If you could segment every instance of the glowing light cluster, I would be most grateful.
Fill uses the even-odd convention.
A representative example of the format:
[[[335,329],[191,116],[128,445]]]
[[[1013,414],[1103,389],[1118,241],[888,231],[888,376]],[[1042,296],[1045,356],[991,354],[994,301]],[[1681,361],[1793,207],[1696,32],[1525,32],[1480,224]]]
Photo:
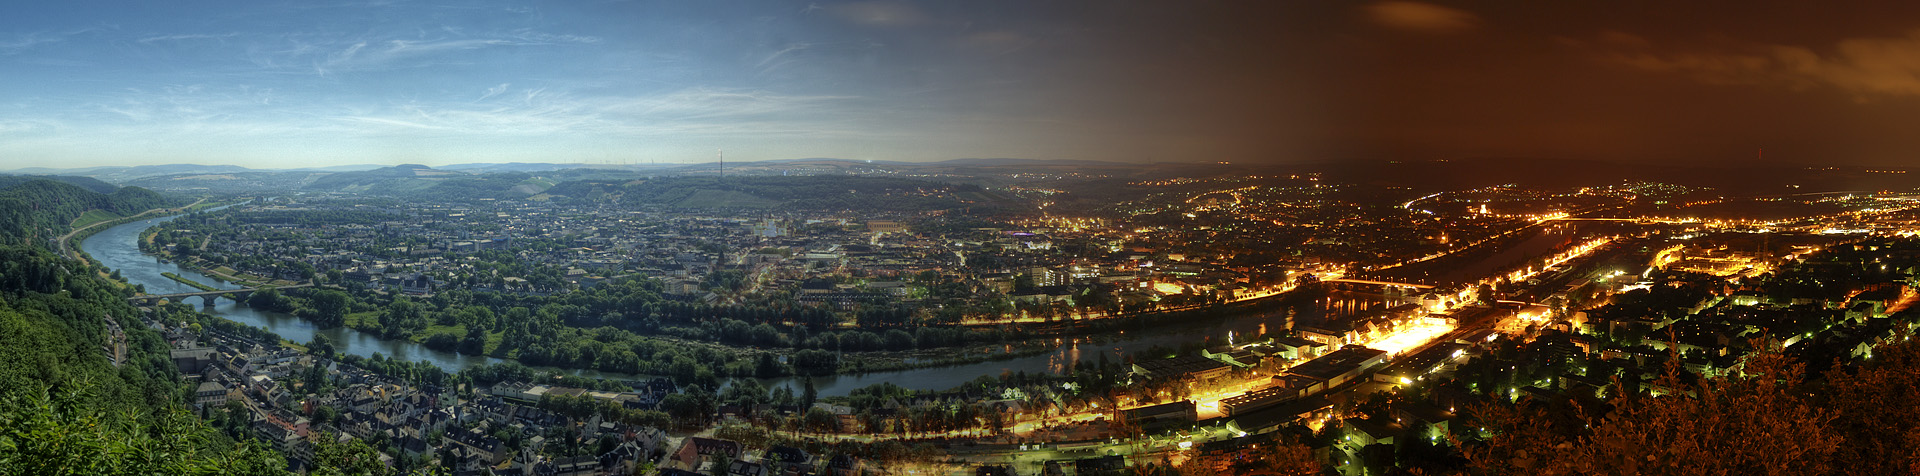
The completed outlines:
[[[1442,319],[1418,319],[1412,323],[1400,326],[1392,332],[1370,342],[1362,343],[1366,347],[1384,351],[1393,356],[1398,356],[1408,351],[1422,347],[1455,330],[1455,326]]]

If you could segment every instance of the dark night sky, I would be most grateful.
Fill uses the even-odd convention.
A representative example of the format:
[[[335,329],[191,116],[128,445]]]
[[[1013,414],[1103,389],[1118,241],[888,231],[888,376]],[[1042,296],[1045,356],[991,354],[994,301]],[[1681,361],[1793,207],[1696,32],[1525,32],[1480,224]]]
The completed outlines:
[[[1365,158],[1413,160],[1495,156],[1673,162],[1738,162],[1765,147],[1769,161],[1904,165],[1920,146],[1920,84],[1920,5],[1910,3],[1758,2],[1144,2],[1110,1],[908,2],[246,2],[185,8],[148,2],[37,2],[0,20],[0,168],[192,162],[271,167],[365,163],[708,161],[722,147],[730,160],[824,157],[921,161],[971,157],[1156,161],[1314,162]]]

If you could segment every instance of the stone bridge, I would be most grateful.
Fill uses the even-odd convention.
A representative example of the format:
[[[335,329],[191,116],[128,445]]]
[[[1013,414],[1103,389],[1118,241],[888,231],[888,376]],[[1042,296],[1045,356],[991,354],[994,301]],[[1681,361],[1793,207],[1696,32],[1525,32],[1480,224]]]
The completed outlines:
[[[298,289],[311,287],[311,284],[300,284],[296,285],[209,291],[202,292],[155,295],[140,295],[129,298],[130,302],[142,306],[152,306],[158,304],[162,300],[168,300],[174,302],[183,302],[187,299],[195,297],[202,298],[204,307],[213,307],[217,298],[230,297],[238,302],[244,302],[250,297],[252,293],[263,289],[282,290]]]
[[[1339,278],[1322,281],[1328,283],[1345,283],[1375,285],[1395,287],[1406,287],[1421,290],[1433,289],[1434,285],[1416,283],[1350,278]]]

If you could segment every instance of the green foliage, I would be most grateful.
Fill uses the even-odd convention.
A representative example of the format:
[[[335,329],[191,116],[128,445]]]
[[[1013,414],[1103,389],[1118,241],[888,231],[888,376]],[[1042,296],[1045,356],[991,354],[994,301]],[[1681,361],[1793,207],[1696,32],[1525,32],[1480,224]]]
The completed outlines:
[[[136,310],[126,302],[122,291],[95,275],[92,269],[38,248],[0,247],[0,474],[283,474],[284,463],[278,456],[247,443],[222,449],[226,439],[180,409],[181,387],[161,336],[141,325]],[[110,331],[109,318],[124,332],[125,357],[116,367],[103,350],[120,340]],[[178,305],[165,316],[183,316]]]
[[[224,451],[216,451],[204,444],[213,434],[204,422],[177,408],[148,414],[132,409],[124,414],[111,414],[85,381],[52,395],[45,386],[14,390],[0,400],[0,474],[40,475],[251,474],[287,474],[283,457],[248,440]]]
[[[428,322],[418,304],[403,296],[394,300],[379,316],[379,332],[388,338],[410,336],[414,332],[425,328]]]
[[[309,475],[338,476],[374,476],[390,474],[389,469],[379,460],[379,453],[364,440],[354,439],[340,444],[331,434],[322,434],[314,449],[313,471]]]
[[[353,307],[353,298],[345,293],[332,290],[321,289],[307,292],[307,305],[303,310],[308,311],[301,316],[313,321],[322,328],[332,328],[344,325],[348,311]]]
[[[156,333],[140,323],[140,312],[126,301],[126,290],[100,277],[97,269],[48,252],[44,234],[63,229],[75,218],[92,209],[127,215],[167,205],[164,199],[151,191],[129,187],[104,195],[65,183],[31,180],[0,190],[0,474],[286,474],[284,458],[249,441],[236,444],[184,410],[179,399],[186,393],[167,354],[168,344]],[[201,322],[173,317],[205,316],[171,305],[160,310],[162,320]]]

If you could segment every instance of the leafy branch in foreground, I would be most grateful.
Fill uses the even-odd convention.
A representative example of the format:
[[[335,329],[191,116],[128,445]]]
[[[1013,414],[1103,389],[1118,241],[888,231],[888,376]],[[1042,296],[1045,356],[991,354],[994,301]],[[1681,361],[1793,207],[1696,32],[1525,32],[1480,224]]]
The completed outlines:
[[[57,392],[44,387],[17,389],[0,398],[0,474],[69,475],[126,475],[165,474],[206,475],[221,474],[276,475],[287,474],[284,458],[250,440],[239,442],[225,451],[210,449],[207,441],[215,436],[203,421],[181,409],[173,408],[148,414],[133,409],[122,415],[90,403],[98,400],[87,393],[85,381]]]

